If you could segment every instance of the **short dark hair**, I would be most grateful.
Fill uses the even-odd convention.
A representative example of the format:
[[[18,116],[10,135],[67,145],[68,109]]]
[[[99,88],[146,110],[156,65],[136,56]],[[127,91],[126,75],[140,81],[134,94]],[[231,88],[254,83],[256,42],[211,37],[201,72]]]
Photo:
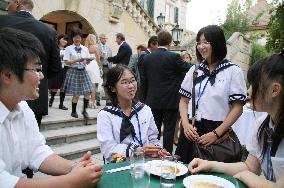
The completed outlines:
[[[81,38],[82,36],[82,34],[81,29],[73,29],[71,32],[71,39],[76,36],[79,35]]]
[[[24,69],[26,65],[29,58],[36,58],[40,63],[39,57],[44,55],[44,51],[43,47],[41,43],[33,34],[19,30],[10,28],[5,28],[5,27],[0,29],[0,72],[7,69],[13,72],[17,76],[20,81],[23,81]]]
[[[169,32],[165,31],[160,31],[162,32],[159,32],[157,37],[159,46],[164,46],[168,45],[172,43],[172,36]]]
[[[57,41],[59,45],[61,39],[64,38],[66,40],[68,40],[68,35],[66,34],[60,34],[58,37]]]
[[[141,44],[137,46],[137,50],[140,49],[141,51],[145,51],[146,49],[146,47],[142,44]]]
[[[218,26],[216,25],[208,25],[208,26],[201,28],[197,34],[196,41],[196,42],[200,42],[200,37],[203,33],[205,38],[208,41],[212,47],[212,58],[215,60],[219,60],[219,61],[223,60],[226,56],[227,55],[227,51],[226,42],[223,30]],[[201,62],[203,59],[201,55],[197,49],[197,45],[196,47],[196,55],[199,62]]]
[[[134,76],[136,80],[136,76],[134,72],[128,67],[124,65],[120,65],[120,64],[110,69],[107,73],[106,78],[106,82],[104,87],[105,87],[107,94],[109,97],[111,101],[114,105],[117,105],[118,101],[117,100],[117,94],[111,90],[114,88],[116,84],[119,80],[124,72],[126,70],[130,71]]]
[[[120,40],[125,41],[125,37],[124,34],[120,33],[118,33],[117,32],[116,37],[122,39]]]
[[[148,41],[148,48],[152,47],[151,46],[151,45],[155,45],[158,44],[158,37],[156,36],[151,36]]]

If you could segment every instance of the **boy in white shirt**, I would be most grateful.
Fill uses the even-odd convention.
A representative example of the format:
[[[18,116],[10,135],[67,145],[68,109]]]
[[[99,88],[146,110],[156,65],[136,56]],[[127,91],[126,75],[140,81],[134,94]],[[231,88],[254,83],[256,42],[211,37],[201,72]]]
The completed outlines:
[[[53,153],[49,146],[45,145],[45,139],[39,131],[35,116],[24,100],[33,100],[39,97],[39,85],[40,81],[43,77],[40,60],[39,56],[43,54],[43,48],[39,40],[33,35],[22,31],[9,28],[1,28],[0,31],[0,95],[0,187],[3,188],[28,188],[39,187],[43,188],[48,187],[90,187],[96,185],[102,174],[102,166],[94,164],[91,158],[91,153],[89,152],[84,155],[79,163],[75,163],[71,161],[64,159]],[[21,171],[28,167],[36,171],[38,170],[44,173],[52,175],[62,175],[46,179],[26,179]]]

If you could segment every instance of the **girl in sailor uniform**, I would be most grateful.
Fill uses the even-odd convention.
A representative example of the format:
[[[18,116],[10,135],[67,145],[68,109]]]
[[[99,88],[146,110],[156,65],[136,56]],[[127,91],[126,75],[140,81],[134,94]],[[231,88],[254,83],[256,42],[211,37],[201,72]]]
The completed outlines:
[[[181,97],[179,107],[182,123],[183,130],[182,130],[178,146],[176,152],[184,163],[189,163],[193,158],[193,141],[195,141],[206,146],[213,144],[219,138],[229,129],[242,113],[246,98],[246,86],[242,70],[236,65],[226,59],[224,59],[227,53],[226,43],[223,31],[219,26],[214,25],[210,25],[203,28],[198,32],[196,40],[196,54],[200,65],[192,66],[186,75],[181,85],[180,91]],[[193,83],[193,73],[196,69],[198,74],[195,83],[195,97],[196,121],[194,128],[191,123],[192,113],[192,103],[191,98]],[[197,71],[196,66],[198,66]]]
[[[127,66],[119,65],[109,70],[107,74],[106,83],[106,91],[112,102],[112,106],[107,106],[98,113],[97,120],[97,137],[100,144],[100,147],[105,159],[109,162],[113,162],[112,154],[119,154],[124,157],[130,157],[135,150],[145,151],[145,154],[161,156],[170,154],[163,149],[162,150],[158,137],[158,131],[150,107],[142,103],[135,100],[134,99],[137,89],[137,82],[134,74]]]
[[[251,105],[253,110],[268,113],[267,117],[252,137],[251,143],[247,147],[249,154],[245,162],[231,163],[222,163],[214,161],[209,161],[198,159],[194,159],[189,165],[189,171],[194,174],[195,173],[207,171],[224,173],[235,177],[243,182],[247,187],[254,188],[264,187],[283,188],[284,186],[284,90],[284,48],[280,54],[274,54],[268,57],[261,59],[252,65],[248,71],[247,76],[250,87],[248,91],[251,97]]]

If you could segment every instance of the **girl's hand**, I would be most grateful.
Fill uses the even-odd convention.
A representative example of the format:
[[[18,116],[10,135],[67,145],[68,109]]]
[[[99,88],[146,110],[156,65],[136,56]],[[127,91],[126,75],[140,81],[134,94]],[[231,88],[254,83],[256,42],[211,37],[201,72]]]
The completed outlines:
[[[189,171],[193,174],[195,174],[202,171],[205,172],[210,172],[212,168],[211,165],[210,161],[205,160],[197,158],[194,159],[190,162],[188,167]]]
[[[184,131],[184,135],[185,133],[186,138],[192,141],[194,141],[198,139],[199,137],[198,133],[197,132],[197,128],[192,126],[191,124],[186,124],[188,125],[183,125]]]
[[[198,143],[203,145],[208,146],[216,142],[218,138],[216,136],[213,132],[208,132],[210,133],[207,133],[198,138]]]

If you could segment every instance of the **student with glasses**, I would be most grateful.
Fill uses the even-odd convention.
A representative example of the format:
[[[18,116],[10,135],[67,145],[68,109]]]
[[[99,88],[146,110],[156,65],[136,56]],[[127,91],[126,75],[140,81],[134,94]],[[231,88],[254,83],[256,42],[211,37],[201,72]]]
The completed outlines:
[[[118,154],[123,157],[130,157],[135,150],[146,151],[146,155],[161,156],[169,154],[166,150],[162,150],[158,138],[158,131],[150,107],[136,100],[135,99],[137,88],[137,82],[134,73],[127,67],[123,65],[118,65],[108,71],[106,78],[106,85],[105,85],[107,93],[113,105],[104,107],[98,114],[97,119],[97,137],[104,157],[109,163],[115,160],[112,154]]]
[[[194,159],[189,165],[190,172],[194,174],[202,171],[213,172],[221,172],[231,175],[245,183],[248,187],[253,188],[265,187],[282,188],[284,185],[284,48],[281,53],[264,58],[253,64],[248,71],[247,76],[250,87],[249,91],[251,98],[251,105],[254,111],[268,112],[268,115],[259,128],[252,137],[251,145],[248,145],[247,148],[250,153],[245,162],[233,163],[224,163],[213,161],[209,161],[198,159]],[[260,176],[261,171],[264,177]]]
[[[42,73],[39,56],[43,54],[44,50],[40,41],[32,34],[22,31],[10,28],[1,28],[0,31],[0,117],[0,188],[29,188],[33,187],[50,188],[61,188],[66,187],[73,188],[78,187],[85,188],[94,187],[97,183],[102,175],[102,166],[97,164],[92,160],[90,152],[87,152],[78,163],[63,158],[54,153],[46,143],[44,136],[40,133],[34,113],[25,101],[39,98],[39,86],[44,77]],[[44,178],[40,179],[36,178],[30,179],[25,176],[23,170],[27,168],[47,174],[52,175],[48,178]]]

